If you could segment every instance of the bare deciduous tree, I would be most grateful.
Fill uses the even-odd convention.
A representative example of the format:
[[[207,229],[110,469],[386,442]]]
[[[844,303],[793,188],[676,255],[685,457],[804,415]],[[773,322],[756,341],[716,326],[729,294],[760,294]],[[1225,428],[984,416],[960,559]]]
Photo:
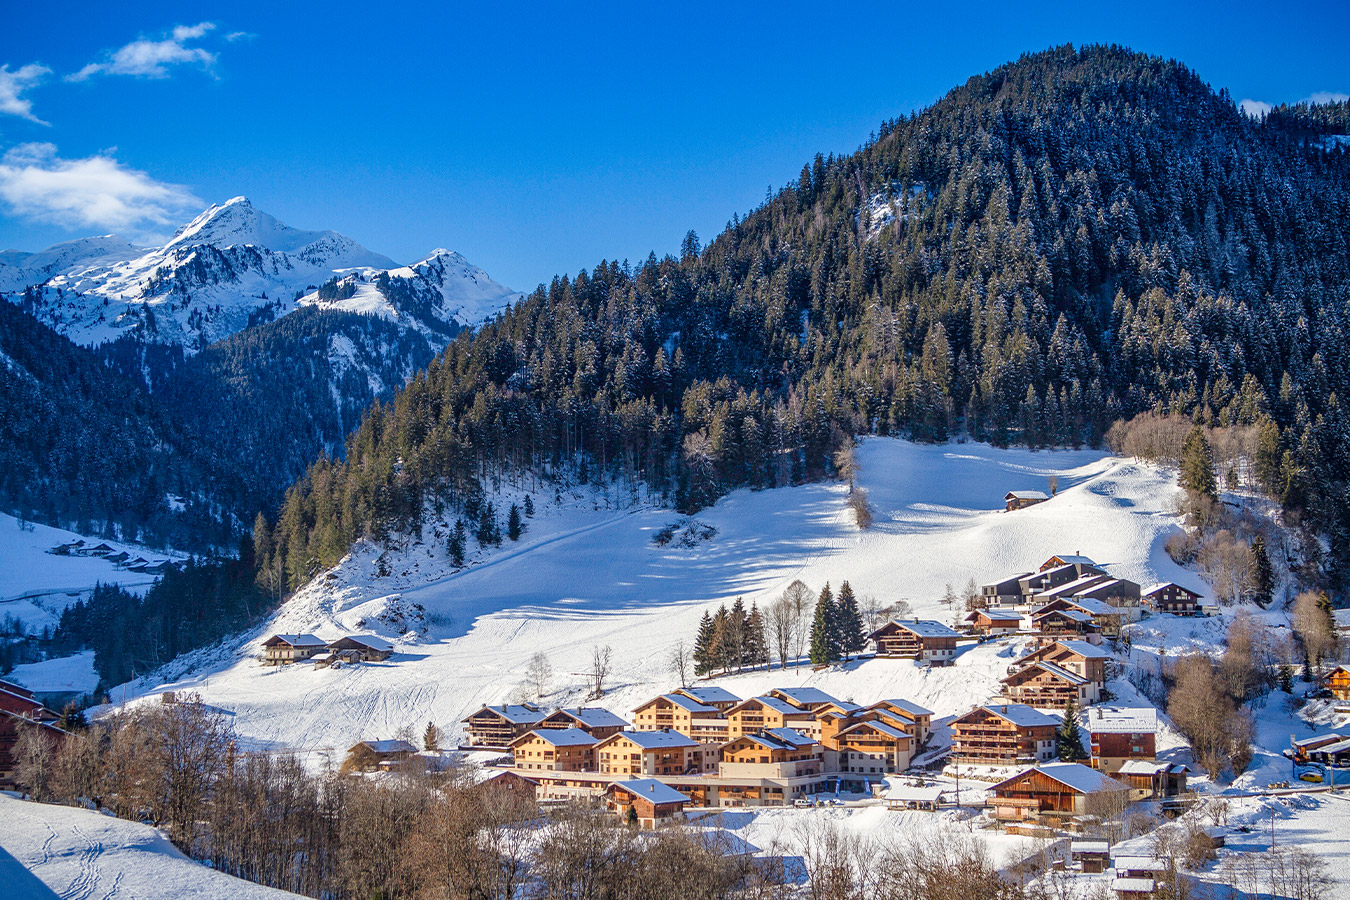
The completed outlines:
[[[592,651],[592,662],[589,674],[592,682],[592,691],[589,699],[598,699],[603,696],[605,682],[609,674],[612,658],[612,648],[608,645],[594,645]]]
[[[1309,667],[1317,668],[1323,660],[1334,652],[1336,641],[1334,621],[1328,614],[1323,602],[1323,595],[1309,591],[1299,594],[1294,601],[1291,612],[1291,619],[1294,629],[1302,643]]]
[[[865,488],[857,487],[851,491],[848,503],[849,507],[853,513],[856,526],[861,530],[865,530],[873,524],[874,518],[869,502],[868,494]]]
[[[527,680],[533,691],[535,701],[541,699],[547,694],[550,679],[552,675],[552,668],[547,657],[543,652],[539,651],[532,655],[527,666],[526,675]]]
[[[685,640],[679,640],[671,650],[669,660],[671,670],[678,680],[682,688],[688,686],[688,677],[691,666],[691,651]]]
[[[785,668],[792,655],[794,633],[797,621],[796,603],[785,593],[770,604],[767,610],[767,622],[774,648],[779,660],[780,668]]]

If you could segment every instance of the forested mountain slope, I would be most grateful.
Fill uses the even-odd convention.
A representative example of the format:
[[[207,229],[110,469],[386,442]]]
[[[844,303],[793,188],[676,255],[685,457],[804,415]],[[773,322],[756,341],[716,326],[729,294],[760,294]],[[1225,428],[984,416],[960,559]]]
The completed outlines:
[[[473,336],[462,335],[388,406],[372,412],[348,444],[346,463],[321,460],[288,497],[262,565],[285,570],[293,586],[340,558],[355,537],[417,526],[426,501],[459,502],[500,466],[548,466],[580,457],[591,472],[625,471],[646,479],[685,508],[699,507],[736,485],[774,485],[826,475],[843,434],[876,431],[939,441],[960,428],[978,438],[1043,446],[1097,442],[1113,419],[1155,407],[1225,421],[1277,424],[1278,444],[1260,477],[1290,510],[1305,511],[1332,538],[1333,560],[1346,561],[1350,455],[1340,400],[1347,388],[1346,300],[1350,300],[1350,157],[1320,137],[1345,128],[1349,106],[1281,110],[1264,121],[1250,119],[1183,65],[1114,47],[1060,48],[1030,56],[968,81],[929,109],[887,123],[852,156],[815,158],[792,183],[702,249],[691,233],[680,258],[650,259],[636,268],[611,262],[554,281]]]

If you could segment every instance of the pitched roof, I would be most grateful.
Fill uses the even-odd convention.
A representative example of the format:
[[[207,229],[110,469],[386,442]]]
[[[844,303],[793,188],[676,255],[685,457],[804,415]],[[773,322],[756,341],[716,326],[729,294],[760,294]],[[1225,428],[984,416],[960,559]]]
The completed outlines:
[[[1098,646],[1085,641],[1073,640],[1058,640],[1047,649],[1058,647],[1066,649],[1087,659],[1106,659],[1111,657],[1110,653]]]
[[[1018,780],[1030,773],[1038,772],[1080,793],[1091,793],[1103,790],[1123,790],[1126,786],[1094,769],[1079,763],[1059,762],[1030,767],[994,786],[993,790]]]
[[[712,686],[682,688],[678,693],[684,693],[692,697],[700,703],[711,704],[727,702],[732,703],[739,703],[741,698],[722,687]]]
[[[817,744],[816,740],[803,734],[792,728],[783,727],[783,728],[766,729],[764,733],[770,735],[786,744],[796,747],[803,747]]]
[[[1007,721],[1018,727],[1034,727],[1050,725],[1057,726],[1062,723],[1060,719],[1041,712],[1024,704],[987,704],[976,709],[982,709]]]
[[[902,713],[917,717],[924,716],[932,716],[933,712],[915,703],[903,699],[889,698],[872,703],[867,709],[874,709],[884,705],[892,708]]]
[[[380,651],[391,652],[394,648],[392,643],[384,639],[374,635],[363,634],[361,635],[347,635],[332,643],[337,643],[342,640],[347,640],[373,650]]]
[[[692,713],[718,713],[717,707],[708,706],[701,703],[681,694],[670,693],[662,695],[661,698]]]
[[[837,699],[815,687],[804,687],[778,688],[773,689],[772,693],[780,695],[785,699],[796,704],[814,704],[839,703]]]
[[[1088,613],[1073,609],[1055,609],[1033,614],[1033,621],[1039,621],[1051,616],[1057,616],[1084,624],[1092,622],[1092,616]]]
[[[371,740],[361,741],[359,745],[364,745],[376,753],[416,752],[416,748],[406,740],[396,739],[388,740]]]
[[[914,736],[905,731],[885,723],[872,720],[867,720],[853,725],[838,732],[839,736],[861,729],[871,729],[897,740],[913,740]]]
[[[935,803],[939,801],[944,791],[943,787],[935,785],[931,786],[919,786],[902,784],[891,788],[886,793],[887,799],[914,802],[930,802]]]
[[[1087,679],[1054,664],[1039,660],[1010,672],[1000,682],[1007,682],[1035,668],[1041,669],[1075,685],[1088,684]]]
[[[648,778],[613,782],[611,787],[620,789],[656,804],[683,803],[690,802],[688,796],[657,780]]]
[[[1012,621],[1020,623],[1021,619],[1021,613],[1011,610],[1006,610],[994,608],[986,608],[973,611],[966,617],[965,621],[973,621],[982,615],[992,620],[1003,620]]]
[[[755,702],[759,703],[765,707],[781,714],[792,715],[803,715],[807,712],[777,698],[766,696],[757,696],[744,701],[727,712],[738,710],[750,703]]]
[[[1088,731],[1095,733],[1154,733],[1157,727],[1157,710],[1150,707],[1131,708],[1112,706],[1091,706],[1086,711]]]
[[[1054,559],[1061,560],[1061,566],[1072,565],[1097,565],[1094,560],[1089,557],[1081,555],[1063,555],[1057,554],[1046,560],[1047,563]]]
[[[1115,615],[1120,613],[1120,609],[1096,598],[1081,596],[1069,596],[1061,599],[1065,602],[1091,615]]]
[[[605,708],[597,707],[577,707],[575,708],[561,708],[555,711],[551,716],[561,713],[592,728],[603,727],[625,727],[628,722]]]
[[[282,643],[295,647],[326,647],[328,642],[312,634],[304,633],[289,634],[278,633],[273,635],[264,642],[264,646],[272,646]]]
[[[597,739],[589,733],[578,728],[548,729],[541,728],[534,730],[512,742],[512,747],[533,737],[555,746],[589,746],[597,743]]]
[[[921,637],[960,637],[959,633],[937,621],[927,620],[897,621],[893,620],[890,624],[903,628]]]
[[[634,731],[624,730],[605,739],[600,743],[607,743],[615,741],[620,738],[625,738],[643,749],[656,749],[664,747],[674,747],[697,746],[697,743],[687,736],[678,732],[670,731]]]
[[[1050,499],[1049,495],[1041,491],[1035,490],[1017,490],[1009,491],[1005,496],[1005,500],[1010,499],[1033,500],[1046,500]]]
[[[1132,759],[1124,762],[1118,770],[1120,774],[1131,775],[1154,775],[1164,773],[1189,773],[1190,769],[1183,764],[1174,764],[1138,759]]]
[[[545,714],[540,710],[524,705],[508,705],[494,705],[483,707],[479,712],[486,710],[490,711],[513,724],[535,724],[545,718]]]

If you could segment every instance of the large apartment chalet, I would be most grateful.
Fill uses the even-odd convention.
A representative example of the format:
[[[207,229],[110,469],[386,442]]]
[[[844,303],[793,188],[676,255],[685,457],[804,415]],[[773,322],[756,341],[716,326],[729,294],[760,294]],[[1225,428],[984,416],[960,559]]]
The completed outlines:
[[[704,747],[686,735],[673,731],[622,731],[595,744],[596,767],[600,773],[617,776],[658,776],[687,774],[700,772],[704,767]],[[719,754],[715,748],[707,748],[714,761]]]
[[[595,767],[595,747],[599,742],[595,736],[578,728],[537,728],[510,743],[515,768],[527,770],[574,771],[593,771]]]
[[[486,706],[465,719],[466,741],[465,749],[484,749],[503,750],[508,749],[513,741],[538,726],[545,716],[540,709],[530,704]]]
[[[629,723],[608,710],[600,707],[576,707],[574,708],[559,708],[539,722],[535,729],[579,729],[597,739],[608,737],[627,728]]]
[[[877,657],[911,658],[925,665],[950,665],[955,656],[959,633],[936,621],[915,619],[911,621],[891,621],[868,636],[877,645]]]
[[[1057,733],[1061,720],[1025,705],[1013,703],[981,706],[952,721],[952,763],[1003,766],[1034,764],[1054,759]]]

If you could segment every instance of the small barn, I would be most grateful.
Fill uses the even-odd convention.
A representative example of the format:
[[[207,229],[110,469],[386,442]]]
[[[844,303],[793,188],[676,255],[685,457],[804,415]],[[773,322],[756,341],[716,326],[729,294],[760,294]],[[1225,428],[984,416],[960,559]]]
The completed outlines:
[[[1071,842],[1070,851],[1073,862],[1077,863],[1084,873],[1103,873],[1110,865],[1110,846],[1108,842],[1100,840],[1076,840]]]
[[[1162,762],[1140,759],[1132,759],[1123,763],[1115,772],[1115,776],[1131,788],[1131,800],[1158,799],[1177,796],[1186,792],[1189,768],[1183,764]]]
[[[392,643],[373,635],[347,635],[328,644],[328,650],[344,661],[374,662],[387,660],[392,654],[394,649]]]
[[[657,780],[648,778],[613,782],[606,791],[607,805],[622,818],[627,818],[631,809],[641,829],[651,829],[670,822],[683,819],[685,807],[689,802],[688,796]]]
[[[406,740],[394,739],[392,740],[368,740],[359,742],[350,748],[341,768],[343,772],[358,771],[362,772],[389,768],[416,755],[416,748]]]
[[[1006,511],[1014,511],[1049,500],[1050,496],[1041,491],[1031,490],[1019,490],[1017,491],[1009,491],[1004,497]]]

